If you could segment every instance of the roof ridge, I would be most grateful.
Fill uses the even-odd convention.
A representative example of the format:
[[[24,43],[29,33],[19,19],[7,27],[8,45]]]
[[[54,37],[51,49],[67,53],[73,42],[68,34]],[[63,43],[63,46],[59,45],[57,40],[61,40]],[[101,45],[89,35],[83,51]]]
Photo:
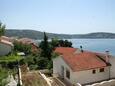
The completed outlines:
[[[111,64],[107,62],[102,58],[100,58],[102,57],[96,54],[97,57],[101,60],[106,63],[107,66],[111,66]]]

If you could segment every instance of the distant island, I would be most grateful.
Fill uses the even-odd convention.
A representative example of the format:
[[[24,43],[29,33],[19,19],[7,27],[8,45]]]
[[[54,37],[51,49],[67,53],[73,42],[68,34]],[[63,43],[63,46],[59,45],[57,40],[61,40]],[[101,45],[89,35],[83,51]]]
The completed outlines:
[[[115,37],[115,33],[100,32],[95,32],[95,33],[81,34],[76,34],[78,33],[74,34],[61,34],[51,33],[47,33],[47,34],[50,39],[55,37],[61,39],[105,39],[103,38],[110,39],[114,39]],[[11,37],[19,37],[20,38],[25,37],[33,39],[42,39],[43,37],[43,32],[39,31],[31,30],[22,30],[14,29],[16,30],[12,29],[7,29],[5,35]]]

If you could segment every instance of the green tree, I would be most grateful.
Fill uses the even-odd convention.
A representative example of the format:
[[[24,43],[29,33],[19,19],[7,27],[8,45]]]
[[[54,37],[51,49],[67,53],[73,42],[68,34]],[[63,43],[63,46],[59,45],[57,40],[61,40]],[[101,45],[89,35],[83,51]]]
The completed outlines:
[[[38,59],[37,60],[38,69],[43,69],[47,68],[48,62],[50,62],[47,58],[43,57],[41,57]]]
[[[67,40],[64,41],[64,46],[67,47],[72,47],[72,43]]]
[[[44,57],[48,59],[49,60],[51,60],[52,48],[52,47],[48,41],[48,38],[45,32],[44,33],[44,40],[41,42],[39,47],[41,48],[41,57]]]
[[[52,38],[50,45],[51,44],[53,48],[54,50],[56,46],[57,48],[59,45],[59,40],[56,38]]]
[[[26,54],[30,54],[31,52],[31,46],[26,44],[22,44],[22,43],[16,41],[12,44],[14,44],[14,52],[19,51],[20,52],[24,52]]]
[[[5,33],[5,28],[7,27],[0,22],[0,36],[4,35]]]
[[[66,40],[60,40],[53,38],[50,44],[54,47],[52,48],[55,49],[55,47],[72,47],[72,43],[70,41]]]

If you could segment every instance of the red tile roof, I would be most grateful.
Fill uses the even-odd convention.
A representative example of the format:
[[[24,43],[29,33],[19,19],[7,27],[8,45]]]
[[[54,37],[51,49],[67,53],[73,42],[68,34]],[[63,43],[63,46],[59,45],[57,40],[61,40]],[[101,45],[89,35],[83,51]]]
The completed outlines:
[[[0,40],[0,43],[10,46],[13,46],[12,42],[11,42],[4,40]]]
[[[21,38],[17,40],[19,41],[17,42],[23,43],[21,44],[31,45],[31,49],[33,53],[35,53],[39,51],[39,49],[38,45],[35,41],[35,40],[28,38]]]
[[[11,38],[6,36],[1,36],[0,38],[1,40],[5,40],[11,42]]]
[[[97,53],[86,51],[82,52],[81,53],[79,49],[73,48],[59,47],[60,48],[56,48],[55,52],[56,52],[62,55],[62,57],[64,60],[73,71],[79,71],[92,69],[97,68],[106,67],[107,65],[105,61],[99,58],[102,57]],[[103,57],[105,57],[104,54]]]
[[[28,38],[22,38],[18,40],[20,42],[24,44],[30,44],[35,42],[31,39],[29,38]]]

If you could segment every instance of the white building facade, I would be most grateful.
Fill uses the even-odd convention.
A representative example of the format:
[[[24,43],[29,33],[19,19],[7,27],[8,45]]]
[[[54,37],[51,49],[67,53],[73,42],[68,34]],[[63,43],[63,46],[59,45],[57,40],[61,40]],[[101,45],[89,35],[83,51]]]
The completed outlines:
[[[13,44],[10,42],[4,40],[0,40],[0,56],[3,56],[8,54],[12,51],[13,47]]]
[[[54,59],[53,60],[53,73],[54,77],[60,77],[69,82],[70,83],[75,85],[77,83],[83,84],[87,84],[100,81],[107,80],[113,78],[115,78],[115,57],[109,57],[109,61],[111,65],[97,67],[88,69],[83,68],[85,69],[81,70],[76,70],[78,71],[73,70],[71,66],[70,66],[68,62],[67,63],[63,57],[63,55],[60,55],[60,56]],[[92,61],[94,61],[93,59]],[[79,65],[81,65],[80,63]],[[95,65],[97,65],[96,63]],[[71,58],[70,59],[71,61]]]

